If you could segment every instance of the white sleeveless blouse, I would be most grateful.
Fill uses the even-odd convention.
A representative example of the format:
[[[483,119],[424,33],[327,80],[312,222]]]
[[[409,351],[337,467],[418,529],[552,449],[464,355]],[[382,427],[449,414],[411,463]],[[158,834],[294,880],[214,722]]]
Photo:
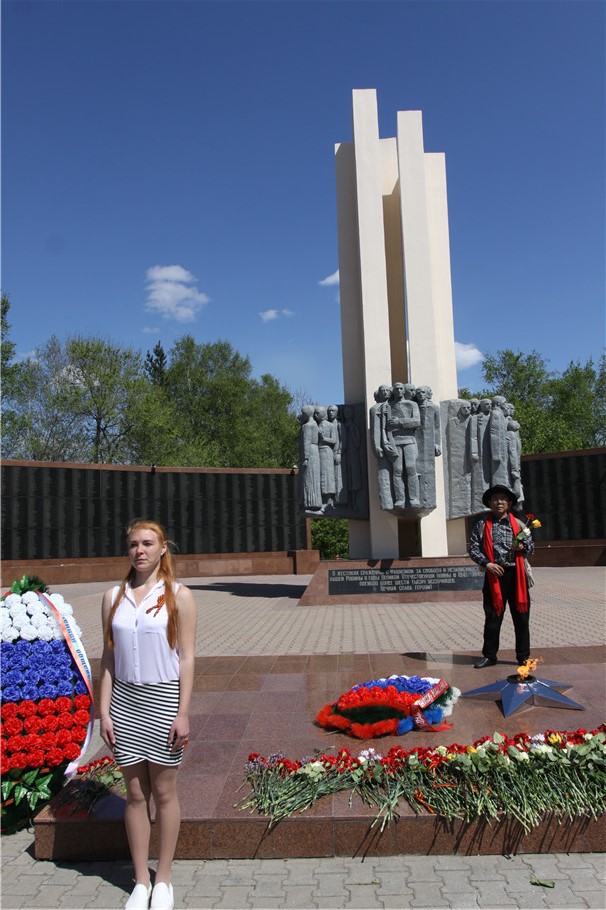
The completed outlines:
[[[179,658],[178,649],[170,649],[166,634],[168,615],[166,606],[162,604],[158,607],[159,598],[164,594],[164,581],[159,581],[147,594],[140,605],[136,604],[131,587],[127,584],[123,598],[117,608],[113,618],[112,627],[114,646],[114,670],[116,678],[126,683],[146,685],[172,681],[179,679]],[[112,596],[114,601],[119,589],[119,585],[113,589]],[[177,583],[174,588],[175,594],[179,587]]]

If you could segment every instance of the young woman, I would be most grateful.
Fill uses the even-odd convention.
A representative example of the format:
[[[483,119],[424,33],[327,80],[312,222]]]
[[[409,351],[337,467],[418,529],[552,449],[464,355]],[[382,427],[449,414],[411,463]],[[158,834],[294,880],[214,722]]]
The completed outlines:
[[[194,676],[196,609],[191,591],[175,581],[166,533],[161,525],[153,521],[137,520],[127,530],[127,544],[131,567],[122,584],[106,591],[102,604],[104,646],[101,667],[100,704],[100,733],[123,773],[127,789],[125,823],[134,869],[135,887],[126,905],[126,910],[147,910],[150,899],[153,910],[170,910],[174,906],[171,879],[171,870],[180,824],[180,809],[177,794],[177,771],[190,735],[188,715]],[[153,795],[159,838],[159,857],[153,892],[148,867],[151,826],[150,800]]]

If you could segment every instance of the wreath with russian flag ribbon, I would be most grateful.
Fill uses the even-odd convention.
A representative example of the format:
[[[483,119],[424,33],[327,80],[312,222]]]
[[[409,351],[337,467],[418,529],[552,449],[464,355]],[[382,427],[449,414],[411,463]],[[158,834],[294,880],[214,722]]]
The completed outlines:
[[[443,722],[444,717],[449,716],[461,693],[442,679],[427,677],[394,675],[355,685],[335,702],[325,705],[315,717],[319,725],[330,730],[339,730],[359,739],[368,739],[388,735],[403,735],[414,728],[425,731],[441,731],[451,728],[452,724]]]

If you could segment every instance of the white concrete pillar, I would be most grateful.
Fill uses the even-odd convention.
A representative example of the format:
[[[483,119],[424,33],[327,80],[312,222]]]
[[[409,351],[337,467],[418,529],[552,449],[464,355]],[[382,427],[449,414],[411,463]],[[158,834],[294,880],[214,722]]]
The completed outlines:
[[[342,342],[345,403],[364,401],[368,410],[375,403],[373,393],[382,383],[400,381],[431,385],[435,402],[457,396],[445,165],[443,154],[424,153],[421,111],[398,112],[396,138],[379,139],[376,90],[353,91],[353,143],[336,145],[337,192]],[[367,438],[370,515],[369,522],[350,522],[350,555],[354,558],[398,558],[398,519],[379,508],[375,458]],[[447,528],[442,461],[436,460],[437,509],[421,520],[422,556],[441,556],[462,552],[460,529]]]
[[[339,256],[344,393],[345,403],[364,400],[367,411],[374,403],[373,392],[391,373],[390,331],[383,212],[382,152],[379,138],[376,91],[372,90],[355,90],[353,94],[353,154],[343,145],[337,146],[337,200],[339,215]],[[367,433],[367,448],[369,483],[370,517],[368,522],[350,522],[350,557],[395,558],[399,555],[397,523],[394,517],[379,508],[375,460]]]

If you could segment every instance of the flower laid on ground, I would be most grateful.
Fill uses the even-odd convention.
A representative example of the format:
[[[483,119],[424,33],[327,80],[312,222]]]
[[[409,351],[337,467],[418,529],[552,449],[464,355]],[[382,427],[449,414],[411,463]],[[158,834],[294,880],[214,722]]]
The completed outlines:
[[[444,730],[453,725],[442,723],[443,717],[451,715],[453,706],[460,695],[460,690],[452,687],[444,680],[427,677],[395,675],[355,685],[335,702],[325,705],[316,716],[317,723],[326,728],[340,730],[360,739],[366,739],[386,735],[401,735],[414,728],[427,730]]]
[[[57,797],[57,805],[69,806],[72,813],[82,810],[89,813],[100,799],[112,790],[124,794],[126,790],[123,776],[113,756],[108,755],[94,760],[77,768],[76,776],[70,780]]]
[[[0,664],[1,678],[0,701],[0,769],[2,773],[2,832],[14,830],[24,824],[63,785],[65,774],[80,757],[89,739],[92,722],[92,691],[89,666],[79,640],[80,630],[73,619],[73,610],[60,594],[48,594],[45,583],[34,576],[24,576],[13,584],[11,591],[0,598]]]
[[[597,817],[606,810],[606,723],[591,731],[581,729],[571,732],[549,730],[533,736],[523,732],[511,737],[499,733],[481,738],[470,745],[455,744],[430,748],[416,747],[408,751],[399,746],[392,747],[384,757],[370,749],[355,757],[344,747],[334,755],[318,752],[311,758],[291,761],[279,752],[266,758],[253,752],[244,768],[250,792],[239,804],[239,809],[248,809],[269,817],[271,825],[294,813],[303,812],[322,796],[341,791],[350,791],[350,802],[355,794],[378,812],[374,824],[380,823],[382,830],[391,821],[398,818],[400,801],[408,803],[416,813],[427,812],[449,820],[516,819],[527,832],[538,824],[546,813],[552,813],[558,818]]]

